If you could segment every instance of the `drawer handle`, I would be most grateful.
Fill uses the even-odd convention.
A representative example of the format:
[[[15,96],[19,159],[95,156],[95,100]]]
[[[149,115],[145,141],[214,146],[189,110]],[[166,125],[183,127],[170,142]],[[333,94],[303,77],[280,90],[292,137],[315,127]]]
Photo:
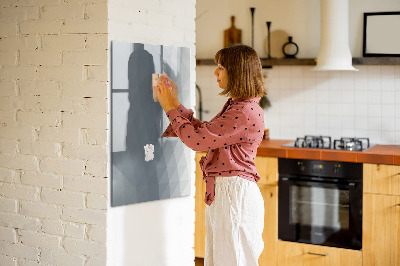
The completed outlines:
[[[328,256],[328,254],[322,254],[318,253],[308,252],[308,254],[313,255],[324,256]]]

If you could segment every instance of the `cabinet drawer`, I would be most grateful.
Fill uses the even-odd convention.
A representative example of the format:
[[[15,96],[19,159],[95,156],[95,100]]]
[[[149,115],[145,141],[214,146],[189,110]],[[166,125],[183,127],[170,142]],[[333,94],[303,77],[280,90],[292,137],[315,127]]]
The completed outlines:
[[[372,164],[363,164],[363,187],[364,193],[371,193],[391,195],[400,195],[400,166],[394,165]]]
[[[316,266],[353,266],[362,266],[362,251],[337,248],[314,245],[282,241],[278,241],[277,264],[279,266]]]

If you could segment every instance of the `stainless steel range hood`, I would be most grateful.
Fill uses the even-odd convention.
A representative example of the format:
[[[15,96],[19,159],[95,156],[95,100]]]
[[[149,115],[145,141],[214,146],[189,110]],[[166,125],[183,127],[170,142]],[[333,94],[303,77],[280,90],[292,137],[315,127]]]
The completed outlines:
[[[321,31],[320,46],[317,60],[317,64],[314,70],[319,71],[342,70],[359,71],[352,66],[352,57],[349,46],[349,23],[348,0],[321,0]]]

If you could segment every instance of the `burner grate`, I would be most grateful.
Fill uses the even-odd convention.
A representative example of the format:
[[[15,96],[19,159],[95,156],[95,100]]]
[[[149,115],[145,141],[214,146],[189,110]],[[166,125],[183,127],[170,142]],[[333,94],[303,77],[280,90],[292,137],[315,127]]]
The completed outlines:
[[[303,138],[297,138],[294,146],[296,147],[311,148],[317,148],[330,149],[331,147],[331,137],[327,136],[315,136],[307,135]]]
[[[369,148],[370,147],[370,143],[368,138],[342,138],[339,140],[334,140],[334,149],[344,150],[355,151],[362,151]]]
[[[306,135],[303,137],[298,137],[295,142],[290,143],[283,145],[288,147],[307,148],[326,149],[330,149],[352,151],[363,151],[371,147],[370,142],[368,138],[358,138],[356,137],[352,138],[348,137],[344,137],[337,139],[332,142],[330,136],[312,135]]]

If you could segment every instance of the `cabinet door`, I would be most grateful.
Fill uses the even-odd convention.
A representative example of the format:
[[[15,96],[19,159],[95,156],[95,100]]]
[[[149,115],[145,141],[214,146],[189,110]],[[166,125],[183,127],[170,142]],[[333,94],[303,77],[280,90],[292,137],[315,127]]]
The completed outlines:
[[[278,191],[278,187],[276,186],[259,185],[260,190],[262,194],[264,201],[264,207],[265,211],[264,220],[264,228],[263,233],[264,249],[259,259],[259,266],[267,266],[276,265],[276,260],[275,256],[276,254],[277,232],[277,209],[278,199],[277,195]]]
[[[259,181],[258,180],[258,184],[269,185],[277,185],[278,183],[278,160],[277,158],[269,157],[258,156],[255,158],[255,162],[257,170],[257,171],[261,177]]]
[[[196,163],[196,176],[195,185],[196,189],[195,196],[195,257],[204,258],[205,254],[205,208],[204,197],[206,189],[205,187],[205,183],[203,180],[203,174],[199,166],[199,162],[202,156],[206,156],[206,153],[201,153],[197,152],[195,157]]]
[[[363,199],[363,265],[379,266],[381,265],[400,266],[400,196],[395,196],[371,194],[364,194]]]
[[[392,195],[400,195],[400,166],[393,165],[373,164],[363,164],[363,187],[364,193],[374,193]]]
[[[362,266],[362,252],[360,251],[313,245],[298,243],[283,241],[278,241],[277,248],[277,265],[280,266],[347,266]]]

